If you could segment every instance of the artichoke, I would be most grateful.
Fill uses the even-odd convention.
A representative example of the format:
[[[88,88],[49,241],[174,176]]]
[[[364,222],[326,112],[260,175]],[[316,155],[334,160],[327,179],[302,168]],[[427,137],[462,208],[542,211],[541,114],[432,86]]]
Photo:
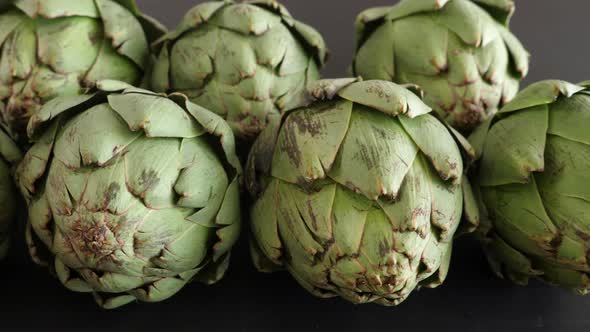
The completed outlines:
[[[543,81],[530,86],[504,107],[493,120],[488,122],[474,133],[472,139],[480,155],[479,169],[477,179],[484,218],[479,233],[493,270],[501,277],[507,278],[519,284],[527,284],[530,278],[539,277],[547,281],[581,293],[590,293],[590,174],[590,131],[590,83],[579,86],[561,81]]]
[[[181,92],[189,96],[190,100],[224,117],[232,127],[237,137],[247,142],[256,137],[272,118],[277,118],[286,110],[294,107],[304,101],[306,87],[309,82],[319,79],[319,67],[323,66],[327,54],[324,41],[319,33],[309,26],[294,19],[285,8],[274,0],[256,0],[238,1],[227,0],[201,3],[189,11],[176,30],[163,37],[159,44],[160,52],[153,70],[151,85],[156,92]]]
[[[515,10],[513,0],[403,0],[395,6],[368,9],[357,18],[357,36],[358,48],[352,71],[366,79],[380,79],[403,83],[419,84],[425,90],[425,102],[450,124],[464,133],[468,133],[495,113],[505,103],[512,99],[518,91],[520,80],[528,73],[529,55],[518,40],[508,29],[509,20]]]
[[[33,260],[40,264],[52,265],[58,278],[68,289],[79,292],[92,292],[98,304],[105,308],[114,308],[135,300],[154,302],[163,300],[173,295],[192,279],[210,283],[220,280],[227,268],[231,249],[240,232],[239,178],[241,167],[234,150],[235,142],[231,128],[217,115],[189,102],[181,95],[162,96],[115,81],[99,81],[97,94],[85,96],[59,97],[49,102],[31,118],[29,133],[35,143],[27,153],[17,170],[17,182],[28,203],[29,209],[27,240]]]
[[[12,174],[13,168],[22,157],[21,153],[16,144],[9,136],[4,129],[0,126],[0,212],[0,259],[5,257],[9,246],[12,227],[16,217],[17,204],[16,197],[17,197]]]
[[[150,59],[149,41],[163,35],[163,27],[153,20],[139,14],[133,0],[78,0],[74,1],[52,0],[15,0],[13,6],[4,10],[0,15],[0,120],[6,124],[14,138],[22,144],[26,144],[26,127],[30,116],[49,100],[60,95],[79,95],[102,79],[115,79],[134,84],[139,83]]]
[[[253,237],[252,248],[254,262],[260,271],[273,271],[280,268],[286,268],[302,286],[318,297],[340,296],[354,303],[375,302],[384,305],[396,305],[405,300],[416,287],[436,287],[444,281],[448,272],[453,238],[460,224],[463,210],[471,228],[478,223],[478,211],[469,184],[464,180],[462,155],[453,137],[465,142],[456,132],[452,132],[434,116],[428,114],[431,110],[412,92],[391,82],[342,79],[320,81],[309,87],[313,101],[308,106],[287,112],[282,121],[273,122],[259,137],[253,147],[247,164],[246,181],[253,198],[251,216]]]

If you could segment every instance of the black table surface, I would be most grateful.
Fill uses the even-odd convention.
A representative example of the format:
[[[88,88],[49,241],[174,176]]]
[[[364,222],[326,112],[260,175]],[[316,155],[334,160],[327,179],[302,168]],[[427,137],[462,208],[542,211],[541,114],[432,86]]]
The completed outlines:
[[[110,332],[119,331],[271,331],[405,331],[590,331],[590,296],[584,297],[537,282],[527,287],[516,286],[493,276],[477,243],[467,238],[461,239],[456,244],[452,266],[447,282],[437,289],[424,289],[416,292],[404,303],[397,307],[383,307],[376,305],[351,305],[339,299],[318,299],[308,294],[287,273],[261,274],[255,271],[250,261],[245,235],[235,250],[230,269],[222,281],[212,286],[191,284],[170,300],[156,304],[137,303],[112,311],[101,310],[94,303],[90,295],[73,293],[63,288],[57,280],[47,275],[46,271],[33,265],[25,254],[24,244],[18,242],[10,258],[0,266],[0,331],[62,331],[66,330]],[[560,78],[575,82],[590,78],[588,59],[590,47],[584,32],[590,30],[590,2],[583,0],[561,1],[517,1],[518,11],[512,22],[513,30],[533,55],[531,72],[525,83],[547,78]],[[324,73],[329,77],[344,77],[354,49],[353,19],[361,9],[371,6],[393,4],[395,0],[283,0],[294,16],[318,28],[325,36],[332,51],[331,61]],[[187,9],[201,1],[193,0],[137,0],[142,9],[172,27]]]

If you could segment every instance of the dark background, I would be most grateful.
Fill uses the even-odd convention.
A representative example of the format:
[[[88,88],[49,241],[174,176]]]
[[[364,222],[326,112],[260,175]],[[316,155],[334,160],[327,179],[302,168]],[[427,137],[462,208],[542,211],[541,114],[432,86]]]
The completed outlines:
[[[225,279],[211,287],[192,283],[172,299],[158,304],[131,304],[116,311],[103,311],[95,305],[90,295],[69,292],[42,270],[32,265],[24,253],[23,244],[19,244],[0,274],[0,330],[58,331],[71,330],[112,332],[117,331],[371,331],[379,330],[394,331],[535,331],[541,329],[552,331],[590,331],[590,297],[583,297],[536,282],[527,287],[518,287],[494,277],[489,271],[482,253],[472,240],[462,239],[457,242],[451,271],[446,283],[437,289],[417,291],[399,307],[389,308],[373,305],[351,305],[338,299],[320,300],[308,294],[286,273],[268,275],[256,273],[250,263],[245,236],[235,250],[231,267]],[[533,55],[531,71],[524,85],[541,79],[558,78],[575,82],[589,79],[590,32],[590,2],[585,0],[539,1],[518,1],[518,11],[512,22],[512,29]],[[354,49],[354,18],[359,11],[370,6],[389,5],[396,1],[379,0],[283,0],[293,15],[319,29],[326,39],[331,50],[331,59],[324,73],[328,77],[345,77]],[[138,0],[140,7],[172,29],[187,10],[201,1],[187,0]]]

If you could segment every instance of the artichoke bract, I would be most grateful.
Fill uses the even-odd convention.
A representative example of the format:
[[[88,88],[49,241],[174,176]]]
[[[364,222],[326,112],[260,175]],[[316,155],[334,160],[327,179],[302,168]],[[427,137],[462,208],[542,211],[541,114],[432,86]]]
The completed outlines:
[[[542,81],[525,89],[510,103],[505,106],[492,121],[488,121],[470,137],[481,156],[477,178],[483,215],[479,233],[493,270],[499,275],[520,284],[527,284],[530,278],[539,277],[549,282],[584,294],[590,292],[590,173],[590,91],[590,84],[576,85],[561,81]]]
[[[518,91],[520,80],[528,73],[529,55],[518,40],[507,28],[515,7],[512,0],[403,0],[395,6],[369,9],[359,15],[357,22],[357,38],[358,48],[353,67],[354,73],[366,79],[380,79],[403,83],[418,84],[425,92],[425,102],[450,124],[461,132],[468,133],[495,113],[504,104],[513,98]]]
[[[95,95],[55,98],[31,118],[29,133],[35,143],[27,153],[17,169],[17,182],[28,203],[29,211],[27,238],[31,256],[37,263],[51,265],[62,284],[76,292],[92,292],[101,307],[114,308],[135,300],[154,302],[163,300],[173,295],[192,279],[211,284],[220,279],[228,267],[230,251],[240,232],[239,178],[241,167],[235,152],[235,142],[230,126],[217,115],[187,101],[185,96],[173,94],[167,97],[114,81],[100,81]]]
[[[7,126],[12,136],[22,144],[26,143],[26,128],[29,118],[42,104],[59,95],[78,95],[95,85],[98,80],[109,79],[124,81],[131,84],[139,84],[150,60],[149,42],[161,36],[164,28],[152,19],[140,14],[132,0],[78,0],[74,1],[52,0],[15,0],[13,6],[4,9],[0,16],[0,118]]]
[[[319,67],[323,66],[327,53],[325,43],[321,35],[311,27],[294,19],[282,5],[273,0],[227,1],[206,2],[195,7],[188,12],[176,30],[163,37],[159,43],[160,52],[153,70],[151,88],[158,92],[181,92],[189,96],[192,101],[223,116],[232,127],[237,137],[246,141],[253,140],[272,118],[277,118],[286,110],[297,106],[304,101],[305,89],[309,82],[319,79]]]
[[[463,174],[464,169],[461,151],[454,138],[465,141],[435,117],[429,114],[431,110],[412,92],[390,81],[321,80],[309,87],[313,101],[308,106],[287,112],[282,120],[269,125],[254,144],[246,168],[246,182],[253,199],[251,210],[253,260],[260,271],[270,271],[282,268],[287,269],[299,283],[316,296],[325,297],[340,296],[354,303],[374,302],[385,305],[396,305],[405,300],[416,287],[436,287],[444,281],[448,272],[453,238],[459,226],[464,209],[468,228],[473,228],[478,222],[478,212],[471,190]]]
[[[10,138],[6,131],[0,125],[0,259],[4,258],[9,248],[12,226],[15,221],[17,213],[17,196],[12,172],[15,166],[20,160],[22,156],[21,152],[14,141]]]

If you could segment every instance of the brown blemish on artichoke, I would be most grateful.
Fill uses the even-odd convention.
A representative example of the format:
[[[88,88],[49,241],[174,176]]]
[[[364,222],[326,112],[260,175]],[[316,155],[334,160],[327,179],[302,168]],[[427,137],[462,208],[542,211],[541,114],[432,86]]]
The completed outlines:
[[[158,177],[158,173],[153,170],[143,170],[139,178],[138,183],[141,186],[146,190],[155,186],[159,183],[160,179]]]
[[[103,209],[107,210],[106,209],[107,207],[111,202],[116,201],[116,200],[121,189],[121,186],[117,183],[111,183],[107,189],[105,193],[104,198]]]
[[[318,231],[318,221],[313,209],[312,202],[308,200],[307,202],[306,202],[309,215],[311,217],[312,221],[312,227],[314,231]]]
[[[385,91],[381,85],[377,84],[372,84],[367,86],[366,91],[367,93],[371,94],[375,94],[381,99],[385,99],[388,103],[391,102],[391,96]]]
[[[301,167],[301,152],[297,142],[298,134],[302,135],[307,134],[315,137],[324,133],[325,127],[321,121],[315,121],[312,115],[307,112],[301,112],[288,118],[283,129],[285,133],[285,140],[281,150],[287,153],[290,159],[297,167]]]

